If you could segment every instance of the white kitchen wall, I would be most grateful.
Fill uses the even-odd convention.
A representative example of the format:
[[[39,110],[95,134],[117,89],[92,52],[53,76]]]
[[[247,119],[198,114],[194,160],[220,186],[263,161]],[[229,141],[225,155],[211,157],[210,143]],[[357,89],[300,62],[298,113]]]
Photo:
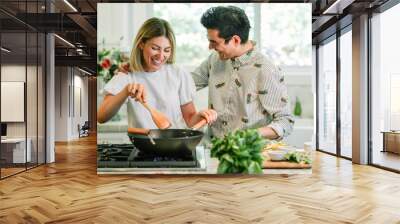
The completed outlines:
[[[295,102],[297,97],[300,102],[302,110],[302,114],[295,117],[295,122],[292,133],[284,139],[285,143],[295,146],[299,148],[303,148],[305,142],[313,142],[314,130],[314,96],[313,85],[312,66],[305,66],[303,67],[281,67],[285,73],[285,82],[287,86],[289,96],[291,105],[291,112],[294,113]]]
[[[295,105],[296,97],[299,99],[302,109],[302,114],[298,117],[300,118],[313,119],[314,115],[312,80],[312,66],[305,66],[303,67],[281,67],[285,75],[285,82],[287,86],[289,96],[291,105],[291,110],[293,113]]]

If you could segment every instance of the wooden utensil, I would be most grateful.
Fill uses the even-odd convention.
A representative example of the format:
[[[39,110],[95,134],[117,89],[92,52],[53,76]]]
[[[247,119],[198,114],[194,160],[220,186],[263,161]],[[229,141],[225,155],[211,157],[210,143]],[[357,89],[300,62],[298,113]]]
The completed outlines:
[[[207,123],[206,119],[203,118],[203,119],[198,122],[198,123],[191,127],[193,128],[190,129],[195,130],[196,130],[202,127]]]
[[[148,104],[141,101],[139,101],[150,113],[153,121],[159,129],[166,129],[170,127],[171,125],[170,121],[168,119],[164,114],[153,108],[148,105]]]

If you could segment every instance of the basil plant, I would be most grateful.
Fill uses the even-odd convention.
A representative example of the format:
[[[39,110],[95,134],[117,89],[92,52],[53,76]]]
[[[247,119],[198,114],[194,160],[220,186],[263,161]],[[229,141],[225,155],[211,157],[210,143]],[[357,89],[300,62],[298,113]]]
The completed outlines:
[[[248,129],[246,130],[238,130],[234,132],[229,133],[222,138],[213,138],[211,142],[212,142],[211,153],[211,157],[215,157],[219,159],[218,173],[221,174],[232,173],[255,174],[262,174],[262,167],[263,161],[262,150],[266,143],[266,140],[261,137],[257,130],[253,129]]]

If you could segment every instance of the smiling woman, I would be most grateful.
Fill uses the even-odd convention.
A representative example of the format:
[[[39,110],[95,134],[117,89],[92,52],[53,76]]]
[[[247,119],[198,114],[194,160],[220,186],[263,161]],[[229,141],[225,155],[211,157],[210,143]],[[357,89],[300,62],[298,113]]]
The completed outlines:
[[[148,71],[153,72],[159,70],[162,65],[168,60],[172,60],[170,56],[171,56],[171,45],[169,40],[165,37],[160,36],[160,37],[153,38],[150,40],[140,44],[139,48],[142,50],[143,54],[143,59],[145,62],[146,67],[144,69]]]
[[[145,22],[141,28],[136,36],[134,43],[135,43],[132,49],[130,63],[131,61],[131,70],[137,72],[143,71],[152,72],[157,71],[163,63],[169,64],[173,64],[175,60],[175,34],[167,21],[155,18],[151,18]]]
[[[157,18],[149,18],[142,26],[137,33],[131,53],[131,73],[126,75],[122,73],[113,77],[104,87],[106,94],[98,112],[98,121],[101,123],[107,122],[119,109],[126,102],[128,105],[128,127],[146,128],[151,129],[162,128],[166,128],[167,126],[160,127],[150,114],[145,109],[149,105],[155,108],[159,114],[170,119],[171,128],[182,128],[191,127],[204,119],[209,123],[213,122],[216,118],[215,110],[207,109],[197,113],[192,101],[195,89],[193,81],[189,73],[174,65],[175,39],[174,33],[167,21]]]

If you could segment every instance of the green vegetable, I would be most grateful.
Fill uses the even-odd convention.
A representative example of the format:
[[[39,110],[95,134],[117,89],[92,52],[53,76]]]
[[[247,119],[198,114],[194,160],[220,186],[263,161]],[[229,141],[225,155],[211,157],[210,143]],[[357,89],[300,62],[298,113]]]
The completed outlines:
[[[246,130],[239,130],[235,132],[231,132],[224,136],[224,138],[213,138],[212,140],[211,157],[215,157],[219,159],[218,174],[231,173],[258,174],[264,173],[262,171],[263,157],[261,152],[266,142],[259,134],[257,130],[253,129],[248,129]]]
[[[310,164],[311,164],[311,160],[307,154],[300,152],[293,151],[285,154],[285,159],[291,162],[301,163]]]

